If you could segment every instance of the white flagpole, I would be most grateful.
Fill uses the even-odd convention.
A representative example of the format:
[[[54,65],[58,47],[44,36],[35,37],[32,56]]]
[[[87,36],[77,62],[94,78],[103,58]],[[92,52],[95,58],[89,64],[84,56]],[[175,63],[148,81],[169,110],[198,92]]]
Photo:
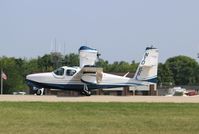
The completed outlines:
[[[1,68],[1,96],[3,93],[3,81],[2,74],[3,70]]]

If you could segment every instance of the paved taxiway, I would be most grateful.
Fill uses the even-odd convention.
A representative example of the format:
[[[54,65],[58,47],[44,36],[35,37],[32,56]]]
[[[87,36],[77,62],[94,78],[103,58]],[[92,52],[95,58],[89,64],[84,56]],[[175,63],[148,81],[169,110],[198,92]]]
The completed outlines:
[[[86,96],[78,97],[67,97],[49,96],[44,96],[26,95],[0,95],[0,101],[10,101],[29,102],[161,102],[168,103],[166,102],[173,103],[199,103],[199,96],[190,96],[192,97],[184,96],[186,97],[180,96],[171,97],[161,96],[96,96],[84,97]]]

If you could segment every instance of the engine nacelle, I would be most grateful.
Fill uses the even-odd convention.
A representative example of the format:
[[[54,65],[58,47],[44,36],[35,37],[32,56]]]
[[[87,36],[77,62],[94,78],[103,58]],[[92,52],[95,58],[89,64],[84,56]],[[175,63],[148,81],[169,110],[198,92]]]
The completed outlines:
[[[91,66],[95,65],[95,63],[98,58],[99,54],[97,50],[95,49],[90,48],[86,46],[82,46],[82,48],[81,46],[79,50],[80,62],[80,66],[81,68],[85,66],[89,66],[87,65]]]

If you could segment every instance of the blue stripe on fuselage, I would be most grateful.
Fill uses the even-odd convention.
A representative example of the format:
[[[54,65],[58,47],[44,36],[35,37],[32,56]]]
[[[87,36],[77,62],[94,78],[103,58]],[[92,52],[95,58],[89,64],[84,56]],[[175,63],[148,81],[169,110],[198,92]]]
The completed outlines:
[[[59,84],[45,83],[41,83],[29,80],[26,80],[27,84],[27,85],[32,86],[39,88],[45,88],[54,89],[69,90],[82,90],[84,87],[84,83],[87,84],[87,85],[90,90],[97,89],[101,89],[112,88],[127,87],[131,85],[124,85],[126,84],[130,84],[139,86],[143,84],[129,83],[118,84],[112,85],[114,84],[110,85],[100,85],[89,83],[84,82],[81,84]]]
[[[26,80],[27,85],[32,86],[34,86],[38,88],[46,88],[55,89],[59,89],[66,90],[64,89],[72,90],[76,90],[83,89],[83,86],[85,85],[81,84],[59,84],[45,83],[41,83],[29,80]]]
[[[98,87],[111,88],[123,87],[136,86],[143,86],[143,84],[139,83],[134,83],[130,82],[126,83],[117,83],[110,85],[112,84],[107,84],[101,85],[103,84],[98,85],[98,84],[87,82],[81,79],[82,82],[87,84],[88,85],[94,85]]]

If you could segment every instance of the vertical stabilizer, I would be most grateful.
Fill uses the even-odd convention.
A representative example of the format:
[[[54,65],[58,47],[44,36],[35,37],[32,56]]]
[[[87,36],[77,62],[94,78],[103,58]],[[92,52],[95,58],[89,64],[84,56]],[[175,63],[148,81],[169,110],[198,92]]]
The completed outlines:
[[[157,48],[149,47],[147,47],[145,51],[144,55],[139,65],[134,77],[135,80],[146,81],[150,82],[155,83],[157,82],[157,78],[158,64],[158,59],[159,53]]]

